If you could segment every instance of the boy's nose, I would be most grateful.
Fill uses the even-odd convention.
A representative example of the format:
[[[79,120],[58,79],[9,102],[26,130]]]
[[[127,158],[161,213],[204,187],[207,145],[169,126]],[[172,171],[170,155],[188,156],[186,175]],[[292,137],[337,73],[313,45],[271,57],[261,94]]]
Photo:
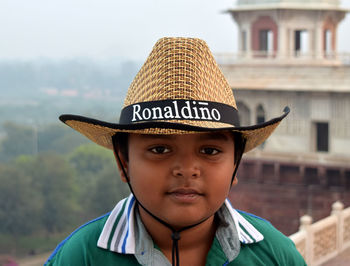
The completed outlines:
[[[189,155],[191,156],[186,155],[188,156],[180,156],[174,160],[174,165],[172,171],[173,175],[177,177],[188,177],[192,178],[199,177],[201,173],[198,161],[194,158],[194,156]]]

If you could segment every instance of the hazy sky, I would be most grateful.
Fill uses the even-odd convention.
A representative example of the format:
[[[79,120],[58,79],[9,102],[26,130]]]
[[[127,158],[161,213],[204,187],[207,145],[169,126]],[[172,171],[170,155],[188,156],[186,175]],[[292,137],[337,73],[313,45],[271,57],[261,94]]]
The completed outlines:
[[[221,12],[235,5],[235,0],[0,0],[0,59],[21,59],[25,60],[43,57],[57,59],[69,58],[77,56],[90,57],[96,59],[105,59],[115,57],[131,58],[144,61],[157,39],[166,36],[183,36],[198,37],[206,40],[213,52],[233,52],[237,50],[237,28],[230,16]],[[350,52],[350,15],[347,15],[339,27],[338,44],[338,50]],[[342,0],[343,6],[350,8],[350,0]]]

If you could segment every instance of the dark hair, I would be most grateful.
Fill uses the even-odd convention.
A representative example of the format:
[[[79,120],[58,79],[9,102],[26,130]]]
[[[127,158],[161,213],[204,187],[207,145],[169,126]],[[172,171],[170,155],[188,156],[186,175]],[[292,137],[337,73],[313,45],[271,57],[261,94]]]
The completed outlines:
[[[114,148],[119,150],[124,160],[128,161],[129,157],[128,154],[128,133],[120,132],[112,136],[112,140],[113,142]],[[234,163],[236,164],[239,158],[243,155],[244,149],[244,144],[243,138],[241,133],[237,132],[232,133],[233,137],[235,150],[234,157]],[[117,152],[117,150],[114,151]]]
[[[129,133],[119,132],[112,136],[112,140],[114,149],[115,152],[120,151],[121,155],[125,161],[128,161],[128,134]]]

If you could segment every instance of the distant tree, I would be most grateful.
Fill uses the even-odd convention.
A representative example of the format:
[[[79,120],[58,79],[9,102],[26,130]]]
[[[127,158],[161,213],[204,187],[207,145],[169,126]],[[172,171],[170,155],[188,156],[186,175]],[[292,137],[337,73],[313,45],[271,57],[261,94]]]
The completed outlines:
[[[0,158],[3,161],[8,161],[22,154],[31,155],[35,154],[37,151],[37,137],[36,133],[34,129],[28,126],[19,125],[11,122],[4,122],[3,129],[5,136],[1,143],[0,150],[1,151]]]
[[[127,196],[130,192],[127,184],[121,181],[118,171],[116,166],[114,167],[107,167],[100,172],[97,177],[93,187],[92,188],[87,199],[89,203],[90,212],[93,217],[99,216],[109,211],[111,211],[118,201]]]
[[[68,128],[63,125],[59,124],[54,124],[52,125],[47,125],[39,129],[38,136],[38,150],[42,152],[43,151],[48,151],[52,150],[55,142],[59,139],[66,134]]]
[[[66,229],[73,223],[76,218],[75,216],[78,212],[79,208],[76,202],[77,189],[74,176],[74,171],[61,155],[50,153],[40,154],[32,164],[26,165],[22,164],[25,169],[33,176],[33,182],[37,191],[42,195],[42,202],[43,206],[40,217],[44,228],[50,233],[62,231]]]
[[[86,175],[96,174],[96,173],[101,171],[107,165],[112,166],[116,165],[112,151],[106,149],[95,144],[91,143],[89,144],[81,145],[72,152],[69,156],[69,161],[74,167],[77,171],[77,174],[83,177]]]
[[[16,240],[20,234],[21,235],[29,234],[39,227],[40,224],[39,215],[43,205],[42,202],[41,194],[34,189],[32,176],[25,172],[24,169],[19,168],[17,164],[13,163],[11,164],[0,164],[0,232],[12,235]]]
[[[38,130],[38,148],[39,152],[52,151],[59,153],[68,153],[72,151],[79,146],[87,142],[89,140],[77,132],[66,126],[62,124],[50,124],[52,125],[47,125],[43,127]]]
[[[112,152],[104,148],[92,143],[89,144],[81,145],[68,155],[68,160],[70,164],[75,170],[78,189],[79,192],[78,197],[78,201],[80,206],[83,211],[80,215],[85,219],[93,217],[95,212],[91,209],[91,202],[90,200],[92,191],[95,190],[95,186],[98,181],[100,177],[101,172],[105,169],[114,169],[116,172],[116,164],[114,160]]]
[[[106,149],[95,144],[87,144],[79,147],[72,152],[69,157],[69,161],[76,170],[77,179],[79,184],[80,198],[79,203],[83,211],[84,212],[80,215],[86,219],[90,219],[111,210],[118,201],[129,193],[128,186],[121,181],[118,171],[116,162],[113,155],[112,151]]]
[[[65,230],[78,220],[79,207],[77,204],[78,189],[75,181],[74,170],[61,155],[46,153],[35,157],[31,156],[20,156],[15,160],[11,161],[6,164],[0,164],[0,232],[10,234],[16,239],[22,234],[28,234],[33,233],[36,229],[43,228],[49,233],[59,232]]]

